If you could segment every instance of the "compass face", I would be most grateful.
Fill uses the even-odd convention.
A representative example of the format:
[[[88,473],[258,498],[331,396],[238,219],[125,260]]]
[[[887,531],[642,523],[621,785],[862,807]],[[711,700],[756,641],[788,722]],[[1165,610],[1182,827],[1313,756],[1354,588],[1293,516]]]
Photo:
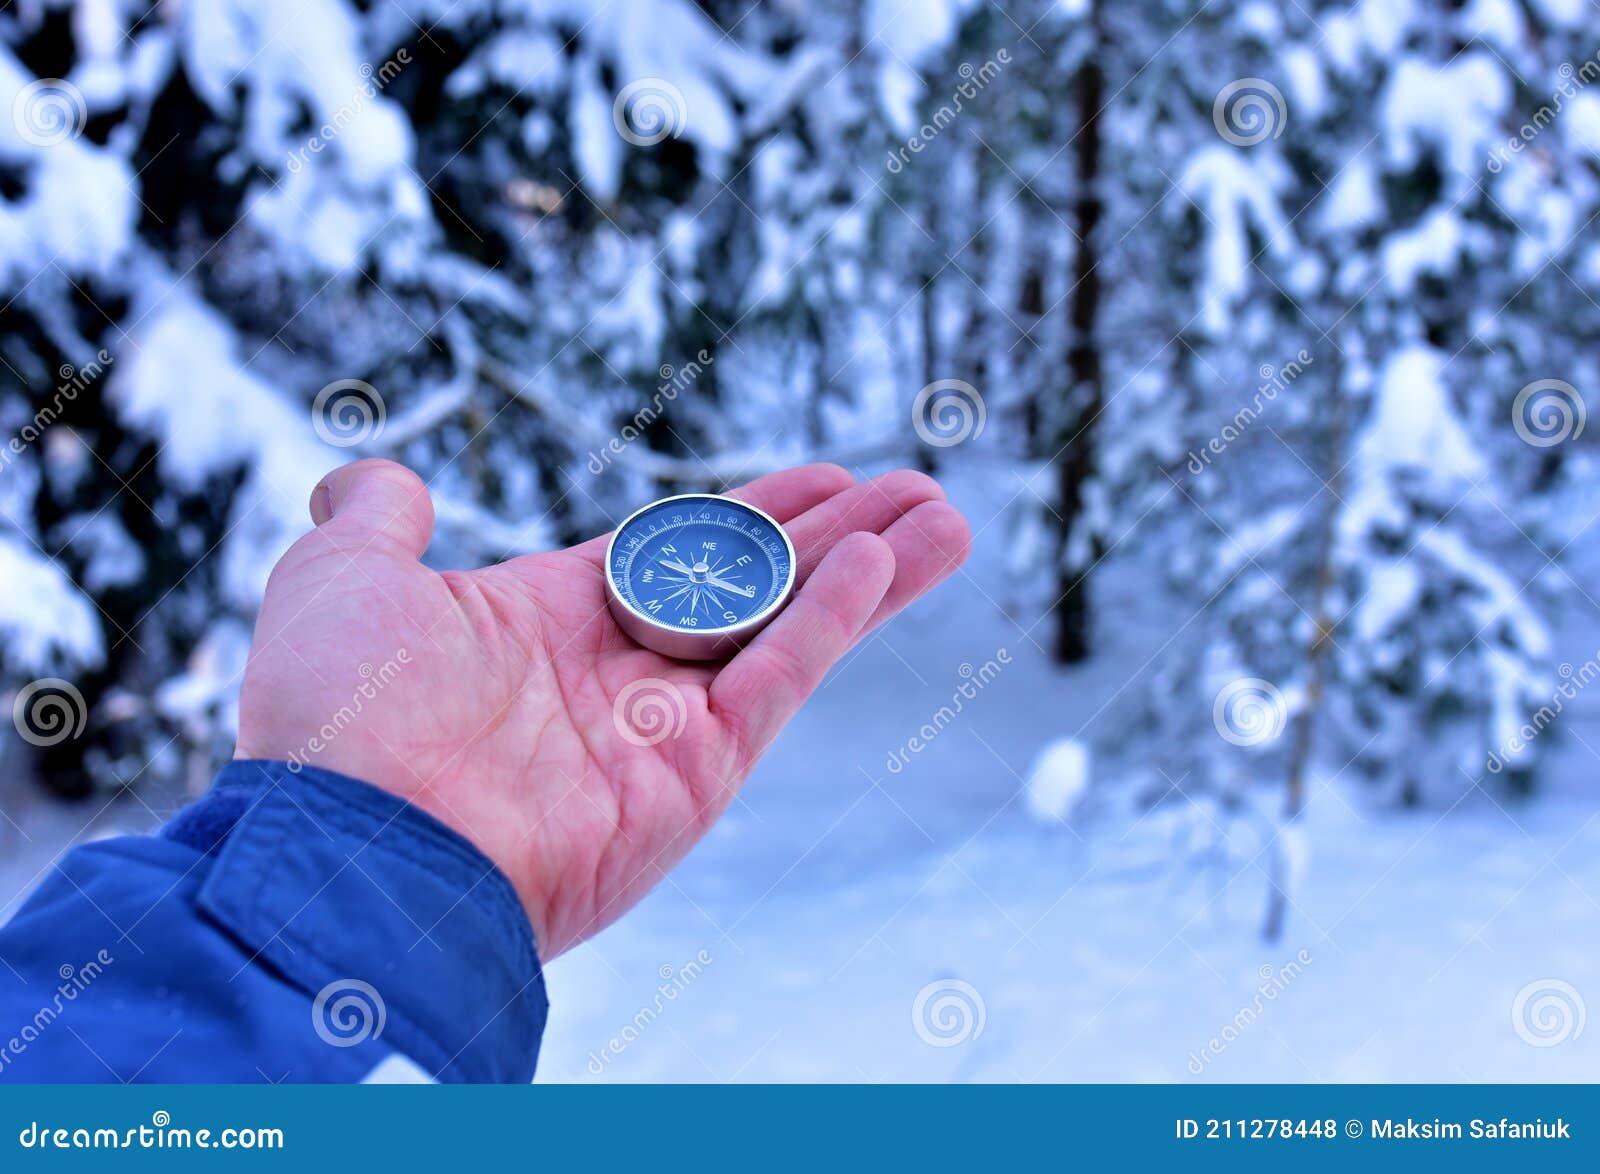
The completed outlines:
[[[632,515],[618,530],[609,549],[607,569],[613,595],[636,618],[664,632],[711,636],[713,642],[731,632],[751,631],[777,610],[787,596],[794,578],[794,554],[788,539],[776,522],[760,511],[733,500],[715,495],[687,495],[664,499]]]

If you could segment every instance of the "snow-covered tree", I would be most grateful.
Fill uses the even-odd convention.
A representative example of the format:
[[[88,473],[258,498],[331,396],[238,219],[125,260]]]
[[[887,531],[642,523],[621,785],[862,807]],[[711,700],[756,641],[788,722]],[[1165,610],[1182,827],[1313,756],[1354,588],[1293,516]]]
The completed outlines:
[[[1577,14],[1551,5],[1536,25],[1514,5],[1423,3],[1317,7],[1295,14],[1250,5],[1218,28],[1210,47],[1232,76],[1213,70],[1215,137],[1192,143],[1176,182],[1184,201],[1173,231],[1193,231],[1195,396],[1185,414],[1185,468],[1169,470],[1183,507],[1170,539],[1174,586],[1206,609],[1206,618],[1154,675],[1150,712],[1168,747],[1166,776],[1185,778],[1184,794],[1248,795],[1265,783],[1292,820],[1317,777],[1366,774],[1398,801],[1447,800],[1472,785],[1531,787],[1544,742],[1514,735],[1557,686],[1548,614],[1562,577],[1549,515],[1571,468],[1588,466],[1575,434],[1590,366],[1578,340],[1596,308],[1575,276],[1594,254],[1581,226],[1596,214],[1596,165],[1579,95],[1526,151],[1495,155],[1541,98],[1535,78],[1557,84],[1576,49]],[[1550,377],[1567,381],[1543,400],[1545,435],[1527,417],[1542,406],[1521,390]],[[1282,900],[1269,913],[1269,930],[1282,923]]]
[[[74,792],[156,773],[200,780],[230,735],[229,703],[266,570],[304,522],[304,496],[323,471],[354,455],[393,455],[423,471],[438,501],[440,561],[480,560],[590,534],[658,489],[711,486],[806,458],[970,463],[1014,479],[1012,567],[1062,659],[1093,650],[1092,576],[1103,553],[1164,562],[1175,594],[1204,614],[1161,659],[1152,696],[1166,736],[1147,760],[1222,790],[1262,777],[1285,783],[1293,810],[1318,770],[1364,770],[1409,799],[1500,756],[1503,777],[1527,784],[1544,743],[1506,753],[1502,744],[1553,681],[1544,610],[1565,579],[1557,553],[1595,511],[1592,435],[1581,431],[1582,390],[1594,385],[1599,255],[1586,228],[1599,206],[1600,78],[1579,7],[1562,0],[1231,6],[920,2],[432,0],[140,4],[133,0],[33,0],[0,13],[0,357],[0,422],[14,438],[0,472],[0,564],[19,587],[0,608],[0,668],[7,691],[33,702],[67,683],[68,735],[33,738],[52,784]],[[1216,696],[1236,680],[1267,682],[1277,739],[1243,748],[1213,735]]]
[[[22,697],[39,678],[61,678],[72,690],[68,728],[36,731],[50,785],[73,793],[154,773],[201,779],[230,736],[230,706],[255,605],[271,563],[303,525],[306,494],[322,472],[357,454],[397,456],[427,476],[439,507],[441,561],[490,558],[594,532],[656,483],[719,484],[805,455],[807,430],[771,427],[797,415],[783,393],[793,372],[770,364],[784,280],[816,256],[846,271],[847,191],[801,207],[784,168],[823,174],[794,144],[837,129],[798,109],[842,46],[816,15],[684,3],[407,2],[372,6],[325,0],[294,7],[254,0],[150,7],[129,0],[39,1],[0,13],[0,167],[0,261],[6,296],[0,417],[17,438],[5,469],[3,553],[14,585],[0,657],[7,687]],[[784,204],[817,220],[810,242],[778,230]],[[836,284],[807,289],[808,305],[849,309]]]

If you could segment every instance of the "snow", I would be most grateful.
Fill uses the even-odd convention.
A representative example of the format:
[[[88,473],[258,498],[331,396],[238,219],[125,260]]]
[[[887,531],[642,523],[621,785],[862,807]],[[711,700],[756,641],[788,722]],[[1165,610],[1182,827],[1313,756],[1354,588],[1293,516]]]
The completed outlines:
[[[192,47],[185,60],[198,92],[218,110],[230,110],[240,90],[236,81],[247,69],[254,83],[245,90],[245,117],[255,134],[250,146],[276,164],[296,137],[300,118],[297,101],[310,105],[313,128],[333,123],[341,128],[337,143],[351,176],[381,177],[390,169],[405,165],[411,150],[409,127],[384,99],[363,100],[367,82],[379,62],[364,61],[349,9],[336,5],[319,5],[317,20],[302,19],[302,13],[291,6],[258,4],[248,0],[214,0],[207,4],[187,6],[185,31]]]
[[[1304,818],[1277,833],[1295,901],[1282,939],[1264,943],[1258,931],[1267,877],[1249,855],[1190,867],[1173,850],[1184,839],[1213,835],[1226,812],[1185,806],[1101,812],[1072,828],[1032,821],[1015,775],[1057,741],[1066,714],[1075,724],[1103,707],[1191,617],[1147,589],[1148,571],[1126,564],[1106,590],[1109,645],[1091,666],[1063,674],[991,602],[997,583],[958,578],[876,636],[836,672],[769,753],[729,813],[687,861],[621,922],[547,967],[551,1015],[541,1055],[540,1081],[1013,1081],[1017,1080],[1334,1081],[1584,1080],[1600,1060],[1594,1032],[1546,1049],[1527,1046],[1511,1019],[1519,991],[1550,974],[1586,993],[1600,984],[1592,943],[1600,932],[1600,846],[1590,751],[1574,738],[1562,751],[1551,792],[1540,804],[1512,804],[1475,791],[1453,809],[1388,810],[1349,773],[1314,778]],[[146,826],[150,809],[128,799],[102,811],[7,803],[32,838],[0,859],[0,895],[18,892],[65,842]],[[865,778],[897,731],[915,728],[945,693],[957,662],[980,660],[1002,643],[1017,650],[1016,660],[903,776]],[[919,995],[933,983],[946,992],[964,982],[982,1003],[983,1031],[953,1046],[930,1046],[911,1020]],[[680,966],[703,950],[711,960],[662,1015],[596,1069],[591,1061],[653,997],[663,965]],[[1194,1071],[1190,1063],[1254,995],[1264,971],[1299,970],[1257,1020]],[[956,502],[983,517],[1013,491],[1009,485],[957,485]],[[1572,714],[1585,742],[1600,746],[1600,709],[1592,702]],[[1564,643],[1595,647],[1593,612],[1568,622]],[[993,532],[981,535],[977,566],[996,564]],[[1095,726],[1114,735],[1122,714],[1113,704]],[[1230,842],[1254,842],[1230,825]],[[177,802],[145,796],[159,811]]]
[[[910,134],[917,125],[920,104],[927,99],[929,87],[918,74],[916,67],[926,55],[948,43],[959,10],[971,3],[954,3],[949,0],[873,0],[865,6],[864,26],[873,47],[881,46],[885,56],[879,67],[880,100],[897,133]]]
[[[1106,590],[1113,644],[1090,667],[1064,674],[1049,666],[985,597],[994,586],[956,581],[889,628],[832,678],[775,747],[713,835],[633,914],[549,967],[551,1014],[539,1079],[558,1081],[1014,1081],[1018,1080],[1371,1081],[1583,1080],[1600,1055],[1589,1034],[1545,1050],[1524,1044],[1510,1017],[1518,991],[1549,974],[1588,992],[1600,978],[1589,942],[1599,930],[1600,842],[1590,752],[1574,739],[1563,751],[1553,793],[1540,805],[1511,805],[1476,791],[1452,810],[1388,811],[1351,773],[1314,778],[1304,818],[1276,834],[1294,904],[1283,939],[1268,944],[1258,934],[1267,876],[1249,854],[1193,874],[1172,853],[1178,838],[1212,834],[1211,815],[1181,806],[1161,815],[1121,811],[1072,827],[1036,825],[1009,779],[1059,738],[1063,714],[1092,715],[1190,618],[1142,590],[1136,567]],[[880,729],[914,725],[942,688],[951,663],[1009,639],[1020,657],[910,775],[874,786],[854,768],[879,756]],[[929,983],[966,982],[984,1005],[984,1031],[956,1047],[930,1047],[909,1022],[914,1003]],[[596,1073],[588,1059],[649,1000],[659,968],[705,948],[714,961],[663,1017]],[[1189,1062],[1253,997],[1263,968],[1282,969],[1304,950],[1311,960],[1258,1020],[1195,1074]],[[1600,746],[1600,710],[1589,704],[1578,719],[1585,741]],[[955,500],[982,516],[991,491],[970,487]],[[1114,705],[1102,720],[1113,734],[1121,715]],[[869,727],[859,717],[868,705],[880,714]]]
[[[158,459],[167,474],[185,485],[196,486],[207,476],[310,433],[309,415],[291,409],[287,401],[241,368],[235,352],[236,336],[222,318],[179,285],[160,299],[142,327],[134,354],[113,371],[112,394],[131,420],[164,440]],[[203,372],[210,394],[196,395],[190,381],[193,372]]]
[[[1384,243],[1382,254],[1383,266],[1389,285],[1396,293],[1407,294],[1413,292],[1418,277],[1423,274],[1446,278],[1453,275],[1463,246],[1464,233],[1461,219],[1448,209],[1435,209],[1414,229],[1394,234]]]
[[[1414,20],[1414,4],[1409,0],[1360,0],[1357,4],[1325,21],[1322,26],[1333,58],[1344,69],[1353,70],[1363,55],[1368,54],[1384,57],[1393,56],[1408,27]]]
[[[1425,555],[1437,560],[1465,582],[1472,583],[1479,597],[1465,604],[1480,630],[1494,623],[1503,624],[1515,634],[1514,644],[1540,657],[1548,655],[1553,641],[1537,614],[1515,606],[1524,588],[1458,534],[1436,527],[1419,538],[1418,549]]]
[[[492,83],[513,87],[524,86],[536,92],[543,93],[555,90],[560,78],[562,55],[560,39],[540,30],[509,29],[475,51],[465,64],[455,71],[447,84],[447,92],[456,97],[465,97]]]
[[[919,104],[926,94],[926,87],[914,71],[897,60],[888,60],[881,65],[879,75],[879,100],[892,124],[900,135],[909,135],[916,129]]]
[[[1314,51],[1303,45],[1290,45],[1284,51],[1282,61],[1291,85],[1291,102],[1297,117],[1315,119],[1321,116],[1327,104],[1327,90],[1320,63]]]
[[[78,0],[72,14],[73,34],[82,56],[91,61],[104,61],[114,56],[122,39],[123,25],[118,13],[119,0]]]
[[[48,147],[42,150],[28,141],[23,132],[28,118],[17,111],[25,87],[37,81],[9,52],[0,47],[0,108],[12,114],[0,120],[0,161],[31,164],[32,181],[23,200],[0,202],[0,281],[10,288],[24,287],[56,266],[69,273],[105,274],[114,270],[128,250],[139,208],[135,195],[132,172],[121,158],[78,137],[47,137]],[[65,118],[69,127],[75,117],[69,105],[57,104],[51,117]],[[41,116],[42,127],[53,131],[58,124]],[[87,117],[86,105],[77,115]]]
[[[1563,116],[1565,129],[1575,142],[1591,154],[1600,155],[1600,94],[1585,90],[1575,95],[1566,106]]]
[[[1509,203],[1508,207],[1515,207],[1523,230],[1518,239],[1514,262],[1518,273],[1533,275],[1551,259],[1564,253],[1573,239],[1581,234],[1578,220],[1579,206],[1566,191],[1548,190],[1529,192],[1526,199]]]
[[[1370,421],[1361,438],[1359,450],[1368,470],[1413,469],[1437,483],[1470,482],[1484,475],[1485,465],[1455,410],[1442,380],[1442,358],[1434,349],[1418,343],[1399,350],[1385,363]]]
[[[1329,185],[1325,196],[1321,213],[1324,225],[1331,231],[1358,228],[1380,219],[1384,211],[1374,168],[1366,158],[1358,157],[1345,165]]]
[[[1422,577],[1415,564],[1402,560],[1384,560],[1370,568],[1366,593],[1356,610],[1354,618],[1355,629],[1364,642],[1377,642],[1411,611],[1418,598],[1422,584]]]
[[[197,487],[211,474],[241,463],[250,467],[229,527],[240,537],[223,551],[223,581],[231,598],[252,609],[259,600],[272,564],[306,525],[306,503],[315,484],[347,454],[316,439],[309,411],[292,407],[287,399],[241,366],[232,328],[180,283],[163,288],[146,313],[133,355],[113,370],[109,393],[129,419],[162,439],[159,465],[176,483]],[[196,372],[204,372],[206,394],[196,395],[193,384]]]
[[[907,65],[914,66],[931,50],[947,43],[955,26],[956,15],[963,8],[970,7],[972,0],[957,4],[951,0],[868,0],[865,27],[870,37]]]
[[[1497,44],[1504,51],[1516,52],[1526,36],[1523,16],[1514,0],[1473,0],[1461,17],[1468,34],[1482,37]]]
[[[1240,27],[1252,37],[1264,43],[1269,43],[1282,33],[1282,19],[1278,11],[1271,5],[1266,3],[1257,2],[1241,5],[1238,17]]]
[[[251,631],[239,622],[225,622],[212,629],[191,654],[183,672],[165,682],[155,695],[155,705],[165,716],[189,725],[195,735],[202,736],[219,711],[226,729],[237,725],[238,683],[242,678],[250,645]]]
[[[0,422],[22,436],[59,370],[106,346],[110,376],[0,476],[0,660],[5,688],[98,663],[119,635],[94,608],[161,599],[104,683],[79,673],[96,717],[84,766],[105,787],[125,764],[146,765],[139,794],[86,836],[171,808],[228,736],[250,616],[275,556],[305,528],[308,489],[332,465],[369,453],[407,460],[431,482],[442,566],[557,542],[630,508],[695,459],[739,474],[903,437],[918,387],[955,374],[980,384],[991,424],[978,445],[898,451],[897,462],[934,458],[981,534],[972,567],[842,665],[701,850],[637,914],[554,967],[549,1076],[787,1078],[1546,1076],[1592,1070],[1593,1051],[1526,1049],[1507,1021],[1530,980],[1555,973],[1585,989],[1595,971],[1574,943],[1594,938],[1593,706],[1582,694],[1535,744],[1518,733],[1593,647],[1593,436],[1552,448],[1506,417],[1530,379],[1592,389],[1600,249],[1591,243],[1600,98],[1582,87],[1537,134],[1521,127],[1592,47],[1582,0],[1361,0],[1311,13],[1255,0],[1173,32],[1161,6],[1118,8],[1107,32],[1098,340],[1106,380],[1080,512],[1064,519],[1053,450],[1071,411],[1076,112],[1064,70],[1093,43],[1084,0],[1060,2],[1022,38],[975,0],[763,5],[732,14],[688,0],[312,0],[173,3],[150,15],[132,0],[79,0],[60,109],[92,116],[94,130],[45,146],[0,117],[0,280],[11,308]],[[1265,696],[1273,726],[1314,728],[1305,816],[1284,822],[1285,736],[1241,748],[1214,726],[1215,698],[1242,680]],[[685,392],[661,435],[598,475],[582,464],[706,338],[716,338],[715,395]],[[882,154],[1003,41],[1026,63],[899,171]],[[669,1019],[596,1072],[587,1067],[660,964],[715,957]],[[320,440],[306,408],[319,386],[358,377],[382,387],[388,430],[351,450]],[[1093,569],[1097,655],[1071,672],[1046,664],[1062,562]],[[1212,96],[1258,74],[1282,91],[1287,118],[1254,144],[1221,133]],[[50,5],[32,0],[0,49],[0,103],[13,103],[64,50],[30,24]],[[5,797],[36,843],[0,867],[15,889],[74,831],[55,808]],[[1261,1028],[1195,1060],[1260,979],[1309,958]],[[960,1046],[930,1047],[915,1011],[958,1006],[985,1026]],[[1303,345],[1305,370],[1245,427],[1253,390]],[[205,573],[138,548],[146,507]],[[1288,933],[1268,946],[1258,934],[1270,880],[1290,895]],[[652,96],[663,122],[624,133],[628,94]],[[1534,800],[1484,773],[1487,753],[1536,781]],[[979,694],[960,684],[1002,646],[1014,654]],[[1216,435],[1228,445],[1195,473],[1188,450]],[[373,93],[373,68],[399,61],[394,93]],[[195,141],[166,143],[174,100]],[[173,183],[189,206],[170,224],[164,218]],[[435,48],[466,54],[449,77]]]
[[[1090,784],[1090,751],[1088,746],[1075,738],[1059,738],[1047,744],[1037,756],[1024,784],[1027,811],[1042,823],[1062,823],[1067,821],[1082,802]]]
[[[1382,99],[1383,120],[1390,163],[1403,170],[1414,165],[1423,146],[1436,148],[1441,154],[1455,186],[1469,186],[1482,169],[1489,146],[1503,139],[1500,121],[1511,101],[1510,83],[1498,62],[1487,53],[1471,52],[1438,67],[1414,58],[1402,58]]]
[[[1534,5],[1545,18],[1558,25],[1570,27],[1578,25],[1589,13],[1589,6],[1582,0],[1535,0]]]
[[[1362,0],[1356,8],[1367,45],[1375,54],[1385,57],[1394,57],[1414,18],[1414,0]]]
[[[1236,150],[1219,144],[1204,148],[1191,157],[1178,182],[1177,189],[1203,210],[1208,234],[1203,319],[1210,331],[1221,332],[1231,320],[1231,307],[1247,287],[1249,270],[1256,250],[1250,243],[1249,230],[1259,231],[1267,242],[1266,252],[1281,247],[1279,233],[1287,227],[1273,194],[1277,182],[1269,163],[1256,164]]]
[[[44,552],[29,547],[0,532],[0,582],[6,586],[0,593],[0,634],[7,654],[30,673],[41,673],[63,663],[76,667],[98,666],[105,658],[100,623],[93,604]]]
[[[250,0],[219,0],[215,3],[184,6],[181,24],[186,72],[199,95],[218,112],[231,116],[240,100],[245,136],[229,163],[248,170],[254,195],[247,203],[249,220],[290,251],[301,252],[326,269],[338,271],[355,265],[370,239],[397,222],[403,227],[423,223],[426,203],[411,165],[414,146],[409,123],[380,91],[388,80],[383,71],[404,71],[409,51],[386,62],[364,60],[351,12],[342,5],[318,5],[316,20],[287,5],[262,6]],[[247,72],[252,84],[237,85]]]
[[[621,0],[595,8],[579,3],[568,4],[575,24],[588,34],[577,41],[569,122],[580,171],[585,182],[604,200],[618,192],[622,164],[630,147],[618,129],[621,122],[643,133],[646,141],[632,149],[645,149],[668,135],[655,133],[660,128],[703,149],[702,165],[715,173],[737,140],[737,125],[723,82],[752,99],[770,79],[766,64],[755,53],[742,53],[693,7],[678,0]],[[636,125],[615,99],[631,91],[644,97],[649,119]],[[614,90],[601,85],[602,68],[618,79]]]
[[[88,561],[82,577],[84,588],[93,593],[99,593],[110,587],[125,586],[137,582],[146,571],[146,561],[142,551],[115,516],[103,511],[95,514],[76,514],[65,518],[60,525],[59,532],[71,536],[72,543],[86,555]]]
[[[613,125],[613,97],[602,88],[597,69],[580,69],[574,79],[572,110],[574,145],[578,165],[590,188],[603,200],[613,199],[619,188],[626,144]]]

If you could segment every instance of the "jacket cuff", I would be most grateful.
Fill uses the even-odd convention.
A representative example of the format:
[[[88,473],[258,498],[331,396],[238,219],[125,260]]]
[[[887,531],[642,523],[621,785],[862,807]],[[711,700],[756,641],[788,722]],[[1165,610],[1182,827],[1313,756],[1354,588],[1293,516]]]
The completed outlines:
[[[427,814],[387,792],[334,772],[277,761],[246,760],[229,763],[208,795],[176,817],[163,833],[216,858],[198,899],[202,912],[245,946],[253,965],[269,965],[313,999],[311,1027],[332,1047],[380,1036],[443,1080],[531,1081],[549,1007],[531,928],[510,881],[468,841]]]

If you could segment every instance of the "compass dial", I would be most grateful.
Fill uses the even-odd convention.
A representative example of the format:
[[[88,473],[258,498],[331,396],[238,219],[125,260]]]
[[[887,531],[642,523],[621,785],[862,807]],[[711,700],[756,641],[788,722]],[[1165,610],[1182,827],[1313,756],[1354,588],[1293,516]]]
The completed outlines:
[[[660,500],[630,516],[614,534],[607,556],[607,578],[613,613],[627,633],[646,647],[685,659],[707,659],[727,654],[759,630],[786,601],[794,580],[794,549],[780,526],[763,512],[732,499],[714,495],[685,495]]]

